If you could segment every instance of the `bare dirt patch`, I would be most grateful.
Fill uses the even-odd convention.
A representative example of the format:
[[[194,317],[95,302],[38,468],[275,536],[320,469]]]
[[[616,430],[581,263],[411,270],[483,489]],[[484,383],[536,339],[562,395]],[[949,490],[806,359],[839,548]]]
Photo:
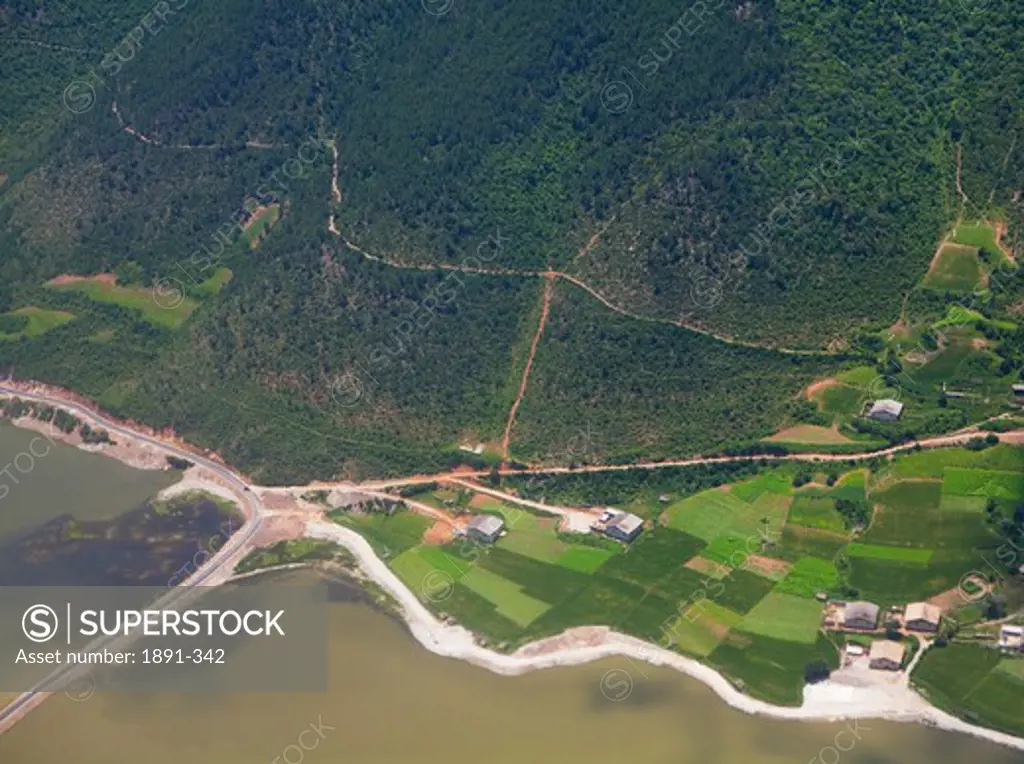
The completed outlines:
[[[269,547],[280,542],[300,539],[305,536],[306,522],[305,518],[292,514],[283,514],[281,515],[272,515],[265,517],[253,539],[252,544],[254,548]]]
[[[837,378],[828,378],[813,383],[806,388],[805,393],[807,400],[813,401],[818,393],[823,391],[828,388],[842,384]]]
[[[781,560],[765,557],[758,555],[750,555],[746,558],[745,567],[755,572],[770,578],[783,575],[789,571],[791,564]]]
[[[437,521],[425,532],[422,539],[425,544],[440,545],[450,542],[453,537],[452,526],[441,521]]]
[[[683,566],[692,570],[717,578],[724,578],[732,569],[720,563],[697,556],[691,559]]]
[[[763,440],[770,442],[794,442],[818,444],[827,444],[848,443],[852,440],[839,432],[837,426],[825,427],[803,424],[787,428]]]
[[[46,285],[55,286],[60,286],[74,283],[92,281],[109,285],[114,287],[117,282],[117,276],[113,273],[106,272],[88,276],[68,274],[62,274],[46,282]]]
[[[943,612],[949,612],[955,610],[971,601],[964,594],[959,587],[954,587],[935,596],[929,599],[927,603],[935,605],[940,608]],[[976,595],[970,595],[981,598],[981,591]],[[977,583],[981,585],[980,579]],[[987,588],[987,582],[985,584]]]

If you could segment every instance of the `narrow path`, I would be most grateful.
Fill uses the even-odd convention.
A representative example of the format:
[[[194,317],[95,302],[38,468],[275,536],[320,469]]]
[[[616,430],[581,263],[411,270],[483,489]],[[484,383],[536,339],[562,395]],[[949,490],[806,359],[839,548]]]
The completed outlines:
[[[660,318],[640,315],[615,304],[587,283],[576,277],[561,271],[532,271],[498,268],[471,268],[448,264],[411,264],[392,259],[371,254],[347,239],[341,237],[346,246],[369,260],[395,268],[428,272],[438,270],[463,272],[482,275],[554,278],[560,278],[585,291],[612,311],[634,320],[677,327],[728,344],[796,356],[835,357],[838,353],[829,350],[795,349],[747,341],[721,334],[687,323],[666,318]],[[329,230],[340,237],[332,218],[329,222]]]
[[[509,412],[503,438],[502,447],[503,458],[507,460],[509,456],[509,445],[511,432],[515,422],[517,411],[525,394],[535,355],[549,315],[551,298],[555,281],[549,277],[546,281],[542,296],[541,313],[537,330],[532,341],[529,353],[520,384],[517,396]]]
[[[584,247],[575,255],[575,260],[579,260],[589,254],[592,250],[599,242],[600,238],[614,222],[617,216],[613,215],[597,232],[593,234]]]

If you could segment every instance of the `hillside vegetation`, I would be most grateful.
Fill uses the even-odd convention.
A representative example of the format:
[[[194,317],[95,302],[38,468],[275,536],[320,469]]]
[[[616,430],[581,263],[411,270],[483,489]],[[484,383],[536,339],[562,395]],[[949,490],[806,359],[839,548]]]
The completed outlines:
[[[1001,220],[1005,250],[1020,252],[1024,64],[1018,43],[1024,8],[1008,0],[837,4],[822,0],[707,4],[703,15],[667,0],[418,3],[393,0],[169,3],[174,12],[154,21],[150,2],[14,0],[0,10],[0,162],[0,314],[30,306],[74,315],[74,320],[0,343],[0,367],[78,389],[116,412],[175,429],[267,480],[431,469],[451,462],[457,443],[500,441],[539,320],[543,270],[557,271],[578,281],[559,280],[510,445],[512,457],[561,460],[580,426],[591,420],[609,459],[663,456],[749,443],[792,423],[790,401],[807,382],[850,358],[787,355],[771,348],[861,353],[856,337],[896,322],[904,296],[922,281],[938,243],[956,221]],[[62,274],[115,273],[122,295],[152,295],[163,320],[131,303],[42,285]],[[266,207],[278,210],[254,249],[251,217]],[[490,268],[497,276],[430,270],[438,265]],[[338,194],[331,189],[335,148],[338,155]]]

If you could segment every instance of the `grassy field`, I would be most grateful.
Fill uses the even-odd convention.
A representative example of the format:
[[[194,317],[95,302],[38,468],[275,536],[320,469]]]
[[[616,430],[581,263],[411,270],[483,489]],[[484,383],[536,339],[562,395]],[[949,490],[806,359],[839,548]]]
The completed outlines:
[[[113,305],[126,309],[140,312],[144,320],[154,325],[176,330],[186,321],[199,304],[196,300],[177,293],[165,293],[161,290],[148,287],[134,286],[120,286],[100,279],[84,279],[61,285],[46,284],[48,288],[81,293],[95,302]]]
[[[807,598],[814,598],[817,593],[822,592],[830,593],[834,591],[840,581],[838,571],[832,562],[811,557],[807,557],[799,560],[780,584],[776,587],[775,591]]]
[[[982,280],[982,272],[976,246],[964,246],[960,244],[944,243],[941,248],[931,268],[925,277],[923,284],[931,288],[962,292],[971,291]]]
[[[789,524],[824,530],[840,534],[846,534],[846,524],[844,518],[835,509],[835,499],[830,495],[822,494],[814,490],[799,492],[794,499],[789,514]]]
[[[771,703],[787,705],[799,705],[803,698],[803,669],[811,660],[823,660],[834,669],[839,665],[838,654],[833,644],[821,634],[812,644],[784,640],[733,630],[709,657],[709,662],[753,696]]]
[[[956,244],[985,249],[995,254],[1003,252],[996,241],[994,228],[981,222],[974,222],[970,223],[963,223],[955,227],[952,236],[953,240]]]
[[[279,219],[281,215],[281,209],[280,204],[274,203],[268,206],[257,208],[244,229],[243,236],[252,248],[257,248],[268,234],[270,229]]]
[[[330,512],[331,519],[362,534],[386,560],[395,557],[420,543],[423,535],[432,523],[428,519],[408,511],[398,511],[393,514],[378,512],[363,514],[355,514],[343,511]]]
[[[754,607],[743,619],[741,629],[746,632],[797,643],[812,644],[817,640],[822,614],[821,603],[801,597],[794,596],[773,591]]]
[[[934,648],[925,655],[912,676],[913,685],[936,705],[962,718],[1018,735],[1024,734],[1024,705],[1021,701],[1022,685],[1020,678],[1004,668],[1004,661],[998,651],[969,645],[953,644],[945,648]]]
[[[944,470],[943,491],[952,495],[1000,498],[1015,500],[1024,499],[1024,473],[992,470],[968,469],[951,467]]]
[[[1,315],[13,318],[13,323],[18,326],[18,330],[10,332],[0,331],[0,341],[13,341],[25,337],[35,337],[69,322],[75,318],[74,314],[64,311],[49,310],[33,306],[26,306]]]
[[[925,566],[933,555],[933,550],[929,549],[898,547],[869,544],[853,542],[846,547],[846,552],[850,557],[859,558],[866,558],[915,564]]]

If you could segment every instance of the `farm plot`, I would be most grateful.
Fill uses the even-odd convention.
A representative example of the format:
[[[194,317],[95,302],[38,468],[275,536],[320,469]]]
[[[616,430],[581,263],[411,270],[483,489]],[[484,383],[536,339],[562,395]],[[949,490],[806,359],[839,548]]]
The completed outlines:
[[[943,489],[945,493],[962,496],[975,496],[1019,500],[1024,499],[1024,473],[993,470],[948,467],[944,473]]]
[[[366,537],[378,554],[386,559],[395,557],[420,543],[424,534],[433,521],[408,511],[400,511],[390,514],[379,512],[359,514],[342,511],[336,511],[329,514],[332,521],[353,529]]]
[[[863,558],[889,561],[922,566],[926,566],[934,553],[933,549],[887,546],[855,542],[846,546],[846,553],[852,558]]]
[[[847,534],[845,519],[835,510],[835,500],[831,495],[823,493],[815,489],[808,491],[801,491],[794,499],[789,513],[788,524],[834,532],[838,534]]]
[[[733,628],[743,620],[743,616],[713,602],[708,601],[689,607],[665,627],[663,640],[685,653],[705,657],[711,653]]]
[[[798,705],[803,701],[804,668],[811,660],[823,660],[832,668],[838,668],[839,658],[835,646],[822,634],[811,644],[776,639],[733,629],[709,657],[709,662],[732,679],[742,681],[745,688],[752,696],[772,703],[786,705]]]
[[[946,242],[942,245],[923,282],[925,286],[937,289],[966,292],[974,289],[982,279],[982,270],[977,247]]]
[[[816,643],[822,616],[822,605],[813,600],[772,591],[744,617],[741,626],[742,631],[791,642],[810,644]]]
[[[818,592],[831,592],[839,585],[839,574],[834,563],[814,557],[806,557],[799,560],[790,570],[785,579],[775,588],[776,592],[808,598],[814,598]]]
[[[924,657],[912,676],[913,685],[936,705],[958,716],[1018,735],[1024,733],[1024,706],[1021,702],[1022,681],[1003,668],[1004,660],[997,651],[969,645],[954,644],[942,649],[932,649]]]

